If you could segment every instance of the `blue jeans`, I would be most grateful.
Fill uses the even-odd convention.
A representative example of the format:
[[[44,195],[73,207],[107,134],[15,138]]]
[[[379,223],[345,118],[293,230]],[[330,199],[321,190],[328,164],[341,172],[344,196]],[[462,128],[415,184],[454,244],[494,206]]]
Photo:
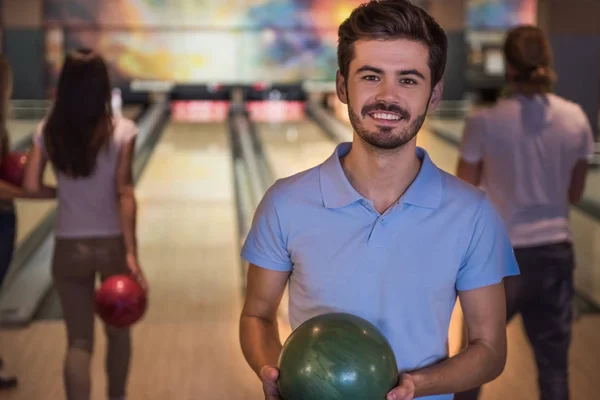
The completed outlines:
[[[9,211],[0,212],[0,284],[1,286],[8,271],[13,256],[16,234],[16,216],[15,212]]]

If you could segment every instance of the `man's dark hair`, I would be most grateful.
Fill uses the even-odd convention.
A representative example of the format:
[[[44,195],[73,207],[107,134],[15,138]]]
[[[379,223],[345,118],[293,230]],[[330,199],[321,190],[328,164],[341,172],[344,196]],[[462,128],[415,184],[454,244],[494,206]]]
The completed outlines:
[[[371,0],[353,10],[351,14],[340,26],[338,32],[338,63],[341,75],[346,79],[348,78],[350,63],[354,56],[354,43],[358,40],[386,40],[407,39],[422,43],[429,47],[429,65],[431,72],[432,88],[442,79],[447,61],[447,36],[438,23],[425,11],[421,8],[412,4],[407,0]]]

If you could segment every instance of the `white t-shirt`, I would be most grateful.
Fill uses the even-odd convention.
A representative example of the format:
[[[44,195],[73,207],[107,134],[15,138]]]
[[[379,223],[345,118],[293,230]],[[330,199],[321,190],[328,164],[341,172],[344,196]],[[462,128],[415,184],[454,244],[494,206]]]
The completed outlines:
[[[513,247],[524,247],[548,244],[571,240],[568,224],[569,201],[568,194],[573,168],[578,161],[593,156],[595,146],[591,127],[587,117],[580,106],[553,94],[529,97],[518,95],[499,101],[494,107],[473,112],[467,118],[460,152],[463,159],[470,163],[483,162],[482,189],[486,191],[506,224]]]

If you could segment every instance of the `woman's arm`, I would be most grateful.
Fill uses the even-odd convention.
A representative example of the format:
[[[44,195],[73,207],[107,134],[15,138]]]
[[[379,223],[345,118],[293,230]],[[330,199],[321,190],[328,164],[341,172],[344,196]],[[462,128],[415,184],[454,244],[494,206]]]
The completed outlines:
[[[34,144],[29,154],[23,183],[23,195],[18,197],[33,198],[56,198],[56,188],[45,185],[43,181],[43,176],[47,162],[47,158],[44,153],[37,144]]]
[[[133,276],[147,289],[147,284],[139,262],[137,242],[136,225],[137,205],[135,195],[133,177],[133,164],[135,149],[135,137],[123,145],[119,157],[117,171],[117,183],[121,225],[126,249],[126,256],[127,264]]]

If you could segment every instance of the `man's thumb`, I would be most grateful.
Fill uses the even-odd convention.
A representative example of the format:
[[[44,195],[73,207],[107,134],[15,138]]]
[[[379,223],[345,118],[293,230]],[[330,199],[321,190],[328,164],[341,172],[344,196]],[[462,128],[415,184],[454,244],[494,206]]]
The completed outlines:
[[[277,379],[279,374],[278,369],[272,366],[265,366],[261,368],[260,374],[263,379],[274,383]]]

